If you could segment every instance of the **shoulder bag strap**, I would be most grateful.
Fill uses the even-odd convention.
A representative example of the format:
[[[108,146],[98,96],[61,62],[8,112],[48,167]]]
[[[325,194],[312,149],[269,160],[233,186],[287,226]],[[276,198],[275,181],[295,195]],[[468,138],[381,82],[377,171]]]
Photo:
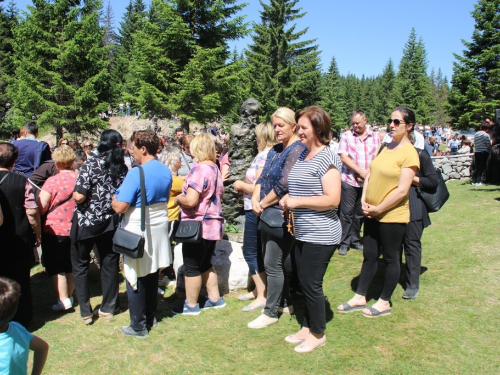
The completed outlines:
[[[145,215],[146,201],[145,180],[144,171],[142,166],[139,166],[140,174],[140,179],[141,199],[141,230],[144,235],[145,229]]]
[[[383,142],[377,154],[377,157],[387,145],[387,143],[385,142]]]
[[[60,206],[67,202],[68,201],[72,198],[73,193],[70,194],[70,195],[66,197],[63,201],[60,202],[49,210],[45,215],[46,216],[47,216]]]
[[[217,187],[218,177],[218,173],[219,171],[217,167],[216,168],[216,172],[215,187],[214,192],[210,198],[210,199],[203,217],[203,221],[205,218],[207,213],[210,206],[213,201],[214,199],[215,201]]]
[[[9,172],[7,173],[6,173],[4,177],[0,180],[0,185],[3,183],[5,179],[9,176],[10,172]]]

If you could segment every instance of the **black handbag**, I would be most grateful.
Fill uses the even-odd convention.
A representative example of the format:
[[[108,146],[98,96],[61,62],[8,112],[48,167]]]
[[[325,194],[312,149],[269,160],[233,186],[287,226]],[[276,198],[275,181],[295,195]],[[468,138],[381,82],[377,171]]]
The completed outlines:
[[[138,166],[140,171],[141,206],[141,230],[142,234],[137,234],[126,230],[120,227],[115,232],[113,239],[113,251],[120,254],[127,256],[134,259],[138,259],[142,258],[144,254],[145,240],[144,234],[145,232],[145,211],[146,201],[145,180],[143,166]]]
[[[215,183],[215,187],[213,195],[211,196],[204,215],[202,221],[185,220],[181,220],[178,225],[174,235],[174,241],[177,243],[198,243],[202,241],[202,223],[205,219],[205,217],[211,204],[215,200],[217,185],[218,173],[217,169]]]
[[[287,232],[286,225],[283,215],[283,210],[277,207],[273,206],[264,209],[260,216],[260,220],[258,225],[258,229],[260,231],[278,238],[283,238]]]
[[[448,199],[450,195],[445,182],[440,172],[437,169],[436,172],[438,178],[438,182],[437,186],[435,190],[431,192],[427,192],[417,188],[418,197],[422,200],[426,207],[429,213],[438,212]]]

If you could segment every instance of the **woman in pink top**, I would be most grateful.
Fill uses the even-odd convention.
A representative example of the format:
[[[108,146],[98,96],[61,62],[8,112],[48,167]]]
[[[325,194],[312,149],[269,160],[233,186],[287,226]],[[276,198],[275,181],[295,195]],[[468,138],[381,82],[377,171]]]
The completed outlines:
[[[42,229],[43,259],[46,270],[51,279],[53,287],[58,296],[58,302],[51,307],[53,311],[67,310],[73,307],[73,297],[74,286],[70,253],[71,247],[70,233],[73,213],[75,208],[75,202],[72,197],[77,175],[73,168],[75,157],[73,150],[68,145],[61,145],[53,152],[52,157],[59,172],[58,174],[47,179],[43,186],[38,199],[38,204],[41,215],[46,214],[46,221]]]
[[[182,248],[185,271],[185,279],[186,299],[183,305],[171,309],[174,314],[198,315],[200,311],[198,299],[202,281],[206,284],[208,298],[203,308],[220,308],[226,305],[219,292],[217,276],[210,260],[215,250],[216,241],[222,239],[224,228],[221,200],[224,192],[224,188],[221,175],[215,163],[216,155],[214,143],[208,135],[204,133],[195,137],[190,144],[190,150],[195,162],[190,171],[183,186],[182,193],[176,197],[174,202],[181,207],[181,221],[202,221],[202,241],[198,243],[183,243]]]

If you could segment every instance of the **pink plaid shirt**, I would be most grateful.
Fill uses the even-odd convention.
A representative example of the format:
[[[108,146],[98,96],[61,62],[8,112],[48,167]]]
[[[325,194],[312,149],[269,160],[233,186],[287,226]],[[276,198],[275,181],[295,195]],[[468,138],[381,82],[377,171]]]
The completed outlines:
[[[368,169],[370,164],[377,154],[377,151],[380,146],[380,138],[377,134],[367,129],[367,134],[364,140],[360,139],[359,135],[351,129],[342,135],[339,145],[338,154],[346,154],[362,169]],[[364,183],[356,181],[357,174],[348,168],[343,163],[342,167],[341,180],[355,187],[362,187]]]

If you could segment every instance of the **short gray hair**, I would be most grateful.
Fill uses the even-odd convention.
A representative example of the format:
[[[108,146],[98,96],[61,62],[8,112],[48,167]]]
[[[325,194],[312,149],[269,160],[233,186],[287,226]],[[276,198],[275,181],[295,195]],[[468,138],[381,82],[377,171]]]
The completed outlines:
[[[182,154],[182,150],[180,146],[177,144],[170,144],[164,148],[161,156],[161,160],[160,161],[168,167],[173,175],[177,175],[177,169],[175,169],[175,167]]]

